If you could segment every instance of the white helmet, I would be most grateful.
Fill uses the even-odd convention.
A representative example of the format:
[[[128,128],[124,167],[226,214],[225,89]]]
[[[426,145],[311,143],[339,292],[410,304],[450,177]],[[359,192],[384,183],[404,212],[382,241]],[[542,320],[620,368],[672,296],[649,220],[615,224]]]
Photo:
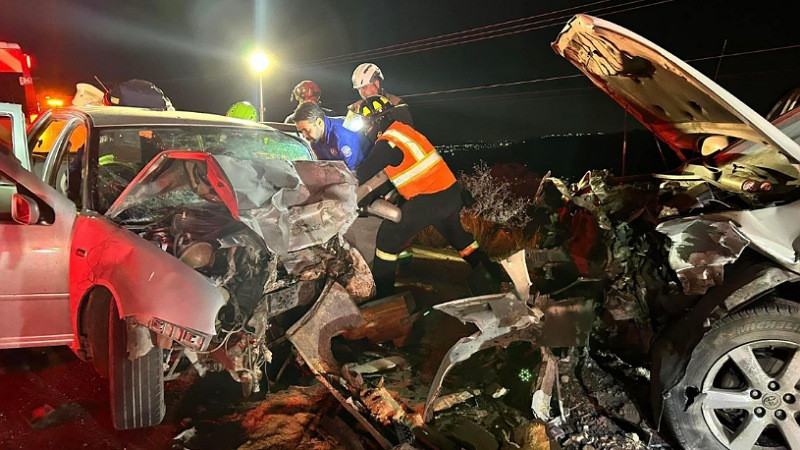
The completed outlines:
[[[380,67],[372,63],[363,63],[357,66],[352,75],[353,89],[359,89],[369,84],[376,79],[384,80]]]

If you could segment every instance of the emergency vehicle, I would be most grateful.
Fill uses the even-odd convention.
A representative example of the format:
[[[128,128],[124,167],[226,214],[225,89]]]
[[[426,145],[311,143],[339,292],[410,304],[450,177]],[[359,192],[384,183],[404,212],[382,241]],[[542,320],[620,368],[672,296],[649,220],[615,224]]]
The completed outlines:
[[[33,122],[40,112],[35,91],[31,70],[33,61],[31,56],[23,52],[17,43],[0,42],[0,102],[21,104],[27,123]]]

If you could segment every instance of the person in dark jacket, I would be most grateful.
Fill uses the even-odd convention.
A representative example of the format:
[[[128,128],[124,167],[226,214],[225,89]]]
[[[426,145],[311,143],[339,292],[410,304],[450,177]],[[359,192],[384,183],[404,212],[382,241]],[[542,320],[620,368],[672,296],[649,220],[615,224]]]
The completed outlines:
[[[368,156],[355,172],[360,184],[364,184],[383,171],[405,201],[401,206],[402,216],[398,224],[384,219],[378,231],[372,271],[376,285],[378,298],[391,295],[394,289],[395,273],[399,254],[411,239],[430,224],[445,238],[474,269],[482,266],[485,272],[498,282],[507,278],[499,265],[491,261],[471,234],[464,229],[459,218],[463,205],[461,188],[450,168],[426,137],[407,124],[396,120],[391,113],[395,107],[388,98],[380,96],[365,98],[365,105],[358,114],[357,120],[351,115],[346,125],[351,128],[357,128],[359,122],[374,145]],[[373,200],[368,196],[365,202]]]

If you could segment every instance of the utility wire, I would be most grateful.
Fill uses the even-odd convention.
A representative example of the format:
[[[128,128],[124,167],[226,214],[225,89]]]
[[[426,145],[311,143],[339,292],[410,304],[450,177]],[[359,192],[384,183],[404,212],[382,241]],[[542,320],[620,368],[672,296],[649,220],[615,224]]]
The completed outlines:
[[[348,58],[356,56],[363,56],[399,48],[406,49],[412,46],[416,46],[448,38],[455,36],[471,34],[478,31],[486,30],[516,23],[523,22],[570,10],[583,8],[599,4],[606,3],[613,0],[602,0],[594,2],[545,13],[538,14],[517,19],[497,23],[468,29],[460,31],[412,41],[366,50],[317,59],[300,63],[302,65],[308,65],[329,62],[333,60]]]
[[[404,99],[425,96],[448,94],[478,90],[497,88],[501,87],[516,86],[536,83],[561,80],[565,79],[582,78],[585,76],[581,74],[575,74],[577,75],[558,76],[503,83],[500,83],[480,86],[434,91],[421,93],[407,94],[400,96]]]
[[[761,53],[782,50],[792,49],[796,48],[800,48],[800,44],[794,44],[780,47],[776,47],[735,53],[731,53],[720,56],[720,55],[685,60],[685,62],[695,62],[715,59],[720,58],[726,58],[730,57],[748,55]]]
[[[489,32],[475,33],[462,38],[448,39],[414,48],[403,48],[383,54],[370,54],[369,58],[373,60],[404,55],[476,42],[538,30],[555,26],[563,26],[563,20],[571,18],[574,14],[555,17],[536,22],[517,25]],[[350,57],[318,65],[305,66],[302,68],[324,68],[354,62],[363,59],[363,57]],[[662,0],[657,2],[600,14],[598,16],[607,15],[653,6],[674,1],[675,0]],[[633,0],[626,3],[599,8],[584,12],[593,14],[606,10],[643,2],[644,0]]]

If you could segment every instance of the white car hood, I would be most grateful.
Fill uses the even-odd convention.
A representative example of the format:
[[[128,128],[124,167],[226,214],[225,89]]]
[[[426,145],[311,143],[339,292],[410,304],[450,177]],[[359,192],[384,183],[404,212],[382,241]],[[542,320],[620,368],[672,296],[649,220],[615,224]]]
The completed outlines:
[[[589,77],[592,82],[619,103],[662,140],[676,150],[687,149],[697,150],[700,139],[707,136],[720,135],[773,145],[776,149],[794,161],[800,161],[800,146],[776,128],[765,119],[713,81],[675,56],[646,39],[626,29],[604,20],[585,15],[576,15],[567,24],[552,44],[553,49],[571,62]]]

